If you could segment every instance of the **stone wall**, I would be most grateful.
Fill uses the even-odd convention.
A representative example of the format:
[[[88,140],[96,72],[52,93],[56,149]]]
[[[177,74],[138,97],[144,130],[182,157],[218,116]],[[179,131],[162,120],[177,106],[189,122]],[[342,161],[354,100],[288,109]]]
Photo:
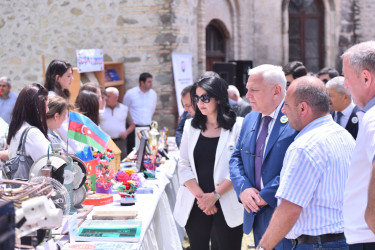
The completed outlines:
[[[69,61],[76,66],[75,49],[103,48],[105,61],[123,61],[125,65],[125,83],[127,89],[138,85],[138,78],[140,73],[147,71],[154,75],[154,88],[158,95],[157,111],[154,118],[159,121],[161,126],[166,126],[172,129],[172,135],[177,119],[177,112],[171,64],[171,53],[179,43],[189,44],[191,40],[184,38],[181,32],[189,33],[184,28],[174,27],[175,15],[172,11],[173,0],[143,0],[131,1],[125,0],[119,1],[115,0],[107,1],[81,0],[73,1],[42,0],[34,1],[22,0],[18,1],[0,1],[0,30],[1,34],[0,61],[0,75],[8,75],[14,81],[14,90],[18,91],[28,84],[35,82],[42,82],[42,53],[46,59],[46,67],[52,59],[57,58]]]
[[[260,64],[267,63],[283,65],[288,61],[287,13],[283,9],[288,0],[279,1],[269,0],[260,1],[250,0],[83,0],[71,1],[49,0],[2,0],[0,4],[0,75],[8,75],[14,81],[14,90],[18,91],[31,82],[42,82],[42,54],[46,55],[46,65],[54,58],[67,60],[76,66],[75,49],[103,48],[105,61],[124,61],[126,90],[138,84],[139,73],[147,71],[154,75],[154,88],[158,95],[157,109],[154,118],[163,126],[167,126],[173,135],[177,120],[177,101],[174,87],[171,58],[171,52],[180,52],[191,53],[193,58],[193,78],[195,79],[205,71],[205,28],[212,19],[219,19],[228,32],[227,60],[253,60],[255,66]],[[373,39],[375,31],[371,27],[375,20],[373,13],[375,8],[371,0],[323,0],[327,10],[326,23],[329,38],[325,52],[331,56],[326,58],[326,65],[336,65],[341,69],[339,56],[346,48],[359,41]]]

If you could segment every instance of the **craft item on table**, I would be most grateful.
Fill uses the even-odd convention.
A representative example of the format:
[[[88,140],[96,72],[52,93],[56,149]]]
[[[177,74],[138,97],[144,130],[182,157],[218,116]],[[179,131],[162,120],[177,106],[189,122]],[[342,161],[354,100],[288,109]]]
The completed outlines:
[[[155,178],[156,166],[156,157],[152,159],[145,159],[144,162],[144,168],[145,166],[144,174],[146,178]]]
[[[83,203],[85,205],[92,205],[97,206],[109,204],[113,202],[113,196],[109,194],[105,194],[97,193],[96,194],[88,195],[86,199]]]
[[[78,234],[73,238],[77,241],[86,241],[119,242],[138,242],[141,234],[142,222],[137,220],[85,220],[79,228]]]
[[[91,147],[91,149],[93,152],[93,157],[99,161],[99,165],[96,168],[96,192],[99,193],[104,193],[109,194],[111,190],[111,182],[113,179],[114,175],[113,170],[109,169],[109,164],[112,159],[114,159],[114,155],[110,149],[105,149],[103,154],[102,152],[96,151]]]
[[[136,250],[139,244],[135,243],[129,243],[123,242],[119,243],[111,242],[76,242],[74,243],[69,243],[63,246],[62,250],[108,250],[112,249],[121,250]]]
[[[167,143],[169,132],[168,128],[164,127],[163,130],[160,131],[159,144],[159,150],[168,150],[168,145]]]
[[[138,211],[132,210],[104,210],[102,211],[95,211],[92,215],[92,219],[95,220],[121,220],[134,219],[137,217],[138,213]],[[125,208],[120,207],[123,209]]]
[[[93,157],[93,154],[90,146],[85,146],[83,150],[79,151],[76,152],[76,154],[86,165],[88,178],[86,178],[86,187],[87,191],[95,191],[96,189],[96,168],[99,164],[99,161]]]
[[[141,186],[141,180],[137,173],[135,173],[135,171],[131,169],[125,169],[127,170],[122,170],[118,172],[115,176],[115,179],[118,183],[114,186],[117,191],[119,192],[121,199],[120,201],[121,205],[125,206],[134,205],[136,201],[136,192],[137,188]]]

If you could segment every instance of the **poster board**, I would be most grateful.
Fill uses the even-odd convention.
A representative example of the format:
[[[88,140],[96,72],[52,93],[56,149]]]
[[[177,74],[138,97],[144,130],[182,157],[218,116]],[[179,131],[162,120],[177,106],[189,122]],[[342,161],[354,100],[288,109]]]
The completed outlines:
[[[187,86],[193,84],[192,63],[192,54],[172,52],[172,62],[174,79],[178,109],[179,115],[180,115],[184,112],[181,102],[181,91]]]
[[[101,49],[83,49],[79,50],[76,50],[77,62],[77,70],[79,73],[100,71],[104,70],[103,54],[103,50]]]

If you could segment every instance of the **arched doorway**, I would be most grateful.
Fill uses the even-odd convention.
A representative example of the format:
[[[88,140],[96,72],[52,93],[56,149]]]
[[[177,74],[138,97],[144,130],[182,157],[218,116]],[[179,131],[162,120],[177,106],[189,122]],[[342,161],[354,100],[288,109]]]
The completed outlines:
[[[318,72],[324,65],[324,7],[321,0],[290,0],[288,8],[289,16],[289,61],[302,61],[309,71]]]
[[[213,20],[207,25],[206,30],[206,71],[211,71],[212,69],[213,62],[225,62],[226,56],[226,38],[225,33],[223,29],[219,24],[218,21]]]

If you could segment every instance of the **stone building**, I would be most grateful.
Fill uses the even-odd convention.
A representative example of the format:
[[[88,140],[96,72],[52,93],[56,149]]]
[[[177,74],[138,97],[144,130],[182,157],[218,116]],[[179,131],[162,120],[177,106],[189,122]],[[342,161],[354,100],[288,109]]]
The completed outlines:
[[[251,60],[256,65],[267,63],[282,65],[293,59],[302,60],[308,67],[310,71],[316,71],[325,66],[341,68],[340,55],[345,49],[357,42],[368,40],[374,37],[375,29],[371,29],[375,22],[373,13],[375,6],[371,0],[261,0],[127,0],[82,0],[70,1],[48,0],[5,0],[0,2],[0,75],[8,75],[14,81],[14,89],[19,90],[30,82],[43,82],[42,67],[42,55],[44,53],[47,65],[54,58],[67,60],[76,66],[75,49],[103,48],[105,61],[123,61],[125,68],[125,81],[126,89],[136,86],[138,77],[141,72],[148,71],[154,75],[154,88],[158,95],[157,111],[154,118],[163,126],[169,127],[173,135],[177,117],[177,111],[171,59],[171,52],[182,52],[192,54],[194,79],[212,66],[213,61]]]

